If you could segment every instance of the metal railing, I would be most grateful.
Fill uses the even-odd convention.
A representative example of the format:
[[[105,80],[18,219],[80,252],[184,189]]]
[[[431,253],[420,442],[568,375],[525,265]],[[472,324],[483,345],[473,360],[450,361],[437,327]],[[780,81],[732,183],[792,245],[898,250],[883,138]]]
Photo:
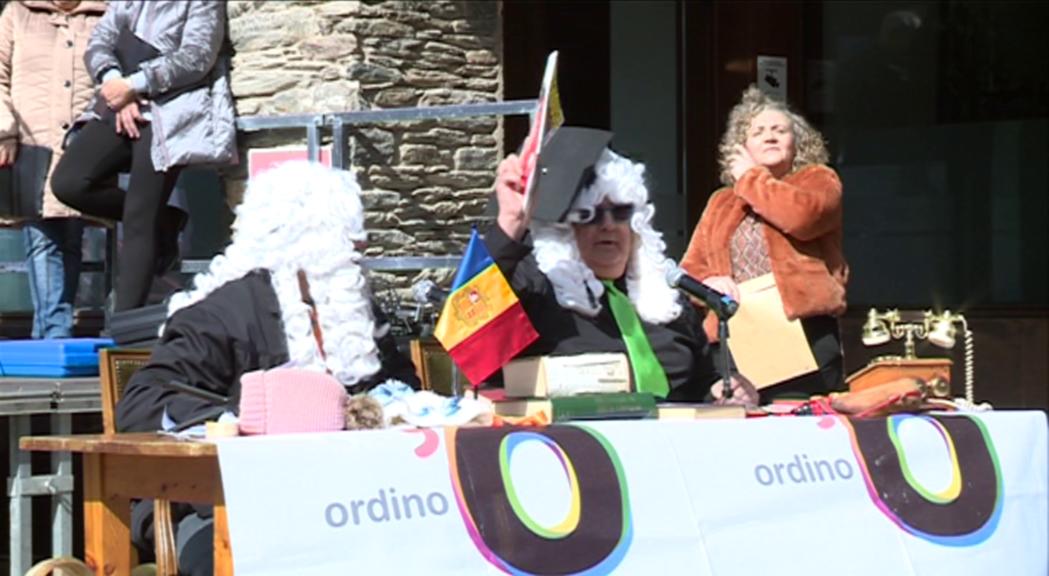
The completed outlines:
[[[347,169],[346,145],[348,140],[347,126],[366,124],[377,124],[435,119],[445,119],[484,116],[498,116],[531,115],[535,110],[536,100],[516,100],[503,102],[401,108],[301,115],[269,116],[252,116],[238,117],[236,124],[239,131],[246,132],[281,129],[305,129],[307,133],[307,157],[312,161],[319,161],[322,137],[321,130],[331,128],[333,145],[332,162],[334,168]]]
[[[307,158],[312,161],[319,161],[324,129],[330,129],[332,146],[331,162],[334,168],[349,169],[348,142],[352,126],[487,116],[533,115],[537,100],[513,100],[515,101],[387,109],[315,114],[274,116],[246,116],[237,118],[237,129],[242,132],[255,132],[273,130],[306,129]],[[372,270],[395,271],[443,268],[455,268],[460,261],[460,256],[439,256],[377,257],[364,258],[361,264]],[[184,260],[181,269],[182,273],[198,273],[206,270],[209,260]]]
[[[27,272],[27,266],[24,260],[17,260],[15,261],[0,261],[0,273],[23,273]],[[81,263],[81,272],[102,272],[106,270],[105,261],[86,260]]]
[[[487,116],[500,116],[533,115],[537,100],[516,100],[512,101],[340,112],[270,116],[243,116],[236,119],[237,131],[248,133],[275,130],[305,129],[306,133],[307,159],[319,162],[324,130],[330,130],[332,146],[332,167],[340,169],[349,169],[348,142],[352,126]],[[362,263],[368,269],[388,271],[417,270],[439,268],[455,268],[458,264],[460,256],[439,256],[377,257],[365,258]],[[105,272],[107,276],[107,291],[111,288],[115,274],[116,250],[112,232],[107,232],[106,256],[104,261],[85,261],[82,266],[83,272]],[[210,260],[183,260],[179,271],[190,274],[205,271]],[[27,271],[24,261],[0,261],[0,273]]]

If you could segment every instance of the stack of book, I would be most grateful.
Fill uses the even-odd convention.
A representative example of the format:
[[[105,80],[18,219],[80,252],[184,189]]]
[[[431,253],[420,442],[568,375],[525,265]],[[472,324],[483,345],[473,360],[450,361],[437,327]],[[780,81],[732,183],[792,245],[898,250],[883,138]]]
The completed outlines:
[[[632,392],[629,362],[624,354],[584,354],[575,356],[538,357],[515,360],[504,367],[505,396],[494,402],[496,415],[513,419],[526,419],[543,412],[548,422],[562,422],[576,420],[654,418],[672,420],[689,420],[709,418],[745,418],[746,412],[743,406],[691,403],[671,403],[658,401],[652,394]]]
[[[625,392],[613,393],[594,393],[548,398],[509,398],[495,403],[495,412],[502,417],[524,418],[532,416],[543,411],[551,422],[561,422],[577,420],[598,420],[655,418],[657,414],[657,402],[652,394]]]
[[[543,411],[550,422],[562,422],[575,420],[656,418],[657,404],[655,397],[649,394],[631,392],[629,363],[623,354],[585,354],[576,356],[538,357],[517,360],[504,367],[505,399],[495,402],[496,415],[513,418],[527,418]]]

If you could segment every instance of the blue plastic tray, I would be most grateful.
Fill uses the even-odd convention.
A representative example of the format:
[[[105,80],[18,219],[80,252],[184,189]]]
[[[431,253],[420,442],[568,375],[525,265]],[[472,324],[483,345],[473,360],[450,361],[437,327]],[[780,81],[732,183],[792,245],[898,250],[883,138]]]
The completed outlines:
[[[99,374],[98,349],[106,347],[110,347],[114,345],[112,340],[107,338],[72,338],[68,339],[36,340],[10,340],[0,341],[0,376],[49,377],[92,376]]]

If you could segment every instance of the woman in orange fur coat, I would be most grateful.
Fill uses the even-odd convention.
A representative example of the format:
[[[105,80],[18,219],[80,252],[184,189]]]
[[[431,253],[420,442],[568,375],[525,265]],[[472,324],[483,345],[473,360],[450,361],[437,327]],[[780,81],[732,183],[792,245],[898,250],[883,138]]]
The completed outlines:
[[[846,310],[845,289],[849,270],[842,254],[842,185],[836,173],[826,165],[828,154],[822,136],[797,113],[751,86],[730,113],[728,126],[719,147],[722,187],[711,196],[691,239],[681,267],[708,286],[739,299],[738,283],[772,273],[781,296],[787,318],[800,320],[819,370],[778,384],[763,391],[763,402],[782,396],[820,394],[843,387],[843,361],[837,317]],[[709,312],[703,324],[711,343],[717,340],[717,319]]]

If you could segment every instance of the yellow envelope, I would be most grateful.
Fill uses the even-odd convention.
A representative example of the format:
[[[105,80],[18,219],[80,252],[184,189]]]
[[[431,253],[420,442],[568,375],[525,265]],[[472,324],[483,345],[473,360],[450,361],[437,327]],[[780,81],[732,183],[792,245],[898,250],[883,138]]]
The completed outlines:
[[[739,372],[760,389],[765,388],[817,369],[817,365],[799,320],[788,320],[784,312],[781,298],[772,273],[739,283],[740,297],[740,308],[729,321],[729,348]]]

